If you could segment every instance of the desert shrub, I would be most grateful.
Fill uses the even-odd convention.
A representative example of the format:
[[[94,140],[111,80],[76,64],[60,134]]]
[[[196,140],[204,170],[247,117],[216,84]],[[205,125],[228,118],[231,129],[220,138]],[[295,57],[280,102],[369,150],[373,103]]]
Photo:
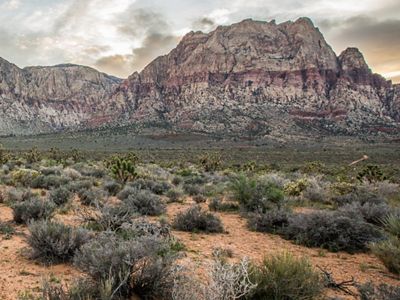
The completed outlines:
[[[385,284],[381,284],[377,286],[373,284],[370,282],[357,286],[360,295],[360,299],[363,300],[396,300],[400,299],[400,287],[396,286],[392,286]]]
[[[207,182],[207,178],[203,175],[199,174],[193,174],[184,178],[184,184],[191,185],[202,185],[206,183]]]
[[[99,178],[103,178],[106,174],[105,170],[95,166],[92,166],[82,165],[78,170],[82,175],[90,177]]]
[[[179,176],[175,176],[172,180],[172,184],[176,186],[177,186],[183,182],[183,178]]]
[[[15,232],[15,230],[11,225],[0,221],[0,234],[5,235],[7,239],[7,237],[11,237]]]
[[[30,199],[35,196],[32,192],[32,191],[28,189],[12,188],[8,191],[6,199],[9,203],[18,202],[22,202]]]
[[[82,204],[88,206],[95,206],[99,204],[101,204],[104,199],[105,196],[103,191],[102,190],[98,188],[93,187],[89,189],[83,189],[78,192],[78,195]]]
[[[147,219],[137,218],[129,223],[128,222],[124,223],[121,227],[121,232],[120,236],[124,237],[126,239],[132,239],[140,237],[151,236],[161,238],[170,238],[170,228],[168,224],[161,222],[149,222]]]
[[[81,178],[82,176],[82,174],[78,171],[73,168],[69,167],[68,167],[62,170],[63,177],[64,176],[70,178],[72,180],[77,180]]]
[[[19,223],[23,223],[27,224],[29,221],[34,220],[47,219],[51,217],[54,212],[56,205],[52,202],[47,200],[43,201],[35,197],[30,199],[22,202],[17,202],[12,205],[14,222]]]
[[[205,196],[201,195],[194,195],[196,196],[192,196],[194,197],[192,198],[194,202],[198,204],[203,203],[204,203],[208,200],[207,199]]]
[[[128,197],[132,195],[136,195],[138,193],[138,189],[130,186],[126,186],[117,194],[117,198],[123,201],[124,200],[128,198]]]
[[[281,233],[284,227],[288,225],[291,214],[289,211],[282,209],[274,209],[261,213],[254,213],[249,216],[248,221],[248,225],[251,230],[262,232],[275,233]]]
[[[30,233],[27,240],[29,245],[32,247],[34,257],[41,260],[46,263],[51,263],[67,261],[73,258],[75,251],[81,247],[85,243],[89,240],[89,233],[85,230],[81,228],[74,228],[63,224],[45,220],[30,223],[29,228]]]
[[[121,191],[122,187],[118,182],[114,181],[108,181],[104,183],[104,189],[109,195],[114,196],[115,196]]]
[[[40,170],[41,174],[45,175],[43,176],[54,175],[61,175],[62,170],[62,166],[55,166],[51,167],[41,167]]]
[[[302,178],[294,182],[291,182],[285,185],[283,191],[284,189],[285,194],[289,195],[290,196],[300,196],[306,189],[309,184],[307,180],[304,178]]]
[[[67,185],[70,180],[69,178],[56,175],[40,175],[34,179],[33,180],[31,184],[32,189],[33,188],[39,188],[46,189],[57,188],[63,185]]]
[[[224,212],[231,211],[238,211],[239,209],[239,208],[238,204],[230,201],[223,201],[219,198],[212,198],[210,201],[209,205],[209,209],[212,211],[226,211]]]
[[[345,195],[350,194],[356,190],[355,184],[347,182],[339,181],[340,182],[336,182],[330,185],[330,189],[334,195],[342,196]]]
[[[182,200],[183,195],[181,191],[174,189],[170,189],[166,194],[166,195],[169,199],[169,202],[181,202]]]
[[[73,181],[69,183],[64,187],[66,187],[72,192],[76,193],[82,190],[86,189],[90,189],[93,185],[93,181],[89,180],[76,180],[78,181]]]
[[[368,243],[381,240],[383,237],[382,233],[374,226],[365,222],[362,218],[353,218],[342,214],[338,212],[320,211],[307,214],[297,214],[290,218],[287,228],[285,226],[284,234],[287,238],[291,239],[300,244],[310,247],[322,247],[334,252],[339,251],[356,252],[366,250]]]
[[[106,205],[99,208],[99,212],[94,215],[89,215],[87,219],[85,220],[89,228],[95,229],[99,231],[119,231],[124,224],[132,221],[132,219],[135,215],[135,211],[131,208],[125,205],[118,205],[116,206]]]
[[[387,240],[376,243],[371,244],[371,249],[374,254],[381,260],[388,270],[396,274],[400,274],[400,239],[396,237],[392,237]]]
[[[168,183],[164,181],[159,182],[151,180],[141,179],[139,179],[130,184],[131,187],[138,189],[144,189],[149,190],[158,195],[162,195],[166,193],[167,191],[171,189],[171,185]]]
[[[265,211],[272,208],[276,206],[280,206],[280,203],[284,200],[284,195],[281,189],[271,184],[263,182],[258,182],[254,180],[248,178],[243,175],[240,175],[232,181],[231,188],[234,194],[234,197],[246,211],[252,212],[257,211]]]
[[[389,214],[383,218],[381,218],[381,223],[386,231],[395,236],[399,238],[400,238],[400,211],[396,211],[398,212],[391,213]]]
[[[322,182],[320,179],[313,177],[315,178],[309,178],[308,180],[308,184],[304,191],[303,192],[303,197],[313,202],[330,203],[330,197],[326,183]]]
[[[106,232],[101,234],[84,245],[76,253],[74,259],[74,264],[84,272],[89,274],[95,281],[102,282],[108,281],[115,296],[119,296],[127,298],[132,295],[134,291],[140,296],[150,297],[158,292],[150,287],[156,287],[166,279],[160,279],[160,275],[168,266],[164,265],[162,268],[157,265],[161,258],[158,253],[165,253],[165,249],[169,247],[164,240],[154,237],[144,237],[136,239],[126,240],[120,239],[114,233]],[[152,282],[151,277],[161,282]],[[139,291],[142,284],[143,286],[143,292]]]
[[[191,196],[193,196],[198,195],[202,193],[202,190],[200,186],[194,184],[190,184],[186,183],[183,185],[183,189],[185,193]]]
[[[220,233],[224,231],[222,223],[220,219],[216,216],[210,213],[208,213],[202,210],[201,207],[196,205],[190,208],[184,212],[179,213],[176,217],[173,223],[173,227],[178,230],[185,231],[194,232],[198,231],[202,232],[215,233]]]
[[[366,203],[377,204],[385,203],[386,199],[379,195],[373,192],[371,192],[365,189],[356,189],[356,190],[352,192],[347,194],[334,197],[333,200],[336,205],[340,206],[354,202],[358,202],[362,205]]]
[[[33,170],[29,169],[19,169],[12,172],[11,175],[12,180],[15,185],[21,184],[23,186],[28,187],[31,185],[35,178],[36,178],[40,175],[38,171]]]
[[[54,282],[51,278],[44,280],[41,290],[41,294],[42,300],[86,300],[105,299],[109,299],[110,294],[107,288],[107,282],[96,283],[89,279],[85,278],[80,278],[74,281],[71,286],[64,286],[58,282]]]
[[[166,209],[165,205],[162,201],[160,197],[146,190],[140,190],[135,193],[130,195],[124,200],[124,204],[129,207],[133,210],[136,211],[142,215],[153,216],[157,216],[165,213]]]
[[[358,202],[353,202],[353,203],[345,205],[339,208],[339,211],[348,216],[352,218],[356,218],[363,217],[366,222],[371,223],[376,225],[380,225],[383,219],[390,214],[391,208],[385,203],[381,203],[377,204],[368,202],[361,204]]]
[[[60,187],[50,191],[50,200],[54,202],[58,206],[66,204],[72,197],[73,195],[71,192],[71,191],[64,187]]]
[[[323,288],[322,282],[319,273],[314,270],[310,262],[305,258],[295,258],[292,254],[284,253],[265,258],[260,266],[254,266],[252,272],[252,279],[257,285],[253,292],[246,299],[256,300],[296,299],[301,299],[308,300],[315,299],[321,292]]]

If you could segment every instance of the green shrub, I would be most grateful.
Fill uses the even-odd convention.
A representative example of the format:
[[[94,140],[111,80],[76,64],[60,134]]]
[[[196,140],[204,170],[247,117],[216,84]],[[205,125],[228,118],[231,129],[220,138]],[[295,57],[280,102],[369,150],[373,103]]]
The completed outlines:
[[[36,197],[35,196],[30,189],[11,188],[8,192],[6,198],[9,203],[20,202],[22,202],[30,199],[34,197]]]
[[[322,292],[323,286],[319,273],[314,271],[309,261],[304,258],[296,258],[292,255],[288,253],[284,253],[265,258],[260,266],[253,267],[252,275],[253,279],[257,286],[251,295],[245,299],[258,300],[297,299],[308,300],[314,299]]]
[[[205,196],[201,195],[194,195],[196,196],[192,196],[194,197],[192,198],[194,202],[198,204],[203,203],[204,203],[208,200],[207,199]]]
[[[202,193],[202,191],[201,187],[195,184],[190,184],[186,183],[183,185],[183,189],[185,193],[191,196],[193,196],[198,195]]]
[[[96,230],[101,231],[119,231],[124,224],[130,223],[135,215],[135,211],[131,208],[126,205],[119,205],[115,206],[105,205],[99,209],[99,213],[95,216],[91,216],[86,222],[89,227]]]
[[[279,207],[284,198],[283,191],[276,186],[270,183],[260,182],[248,178],[243,175],[240,175],[232,181],[231,186],[231,190],[233,191],[234,197],[246,211],[251,212],[260,211],[265,212],[265,211],[277,206]]]
[[[292,216],[289,220],[288,226],[284,228],[284,237],[291,239],[300,244],[310,247],[322,247],[334,252],[339,251],[346,251],[350,253],[366,250],[369,243],[378,241],[384,238],[381,232],[374,226],[365,222],[361,217],[356,218],[344,215],[339,212],[321,211],[305,214],[299,214]]]
[[[340,212],[352,218],[357,218],[362,216],[366,222],[377,225],[381,224],[383,219],[387,217],[390,214],[391,208],[385,203],[376,204],[367,202],[361,205],[359,202],[354,202],[339,208]]]
[[[179,213],[176,217],[173,223],[173,228],[183,231],[195,232],[220,233],[224,231],[222,223],[220,219],[216,216],[210,213],[208,213],[202,210],[201,207],[196,205],[190,208],[184,212]]]
[[[89,235],[87,231],[81,228],[75,228],[67,226],[63,224],[45,220],[30,223],[29,228],[30,234],[27,240],[29,245],[32,246],[34,258],[39,259],[46,263],[64,262],[72,259],[76,250],[78,249],[89,240]]]
[[[392,237],[385,241],[380,242],[371,244],[371,249],[374,254],[381,260],[388,270],[396,274],[400,274],[400,239],[396,237]]]
[[[30,199],[23,202],[17,202],[12,205],[14,222],[19,223],[23,223],[27,224],[29,221],[34,220],[46,219],[50,218],[53,214],[55,210],[56,206],[53,202],[49,201],[43,201],[35,197]]]
[[[56,205],[60,206],[65,204],[71,199],[73,195],[72,192],[65,187],[61,187],[50,191],[50,200],[54,202]]]

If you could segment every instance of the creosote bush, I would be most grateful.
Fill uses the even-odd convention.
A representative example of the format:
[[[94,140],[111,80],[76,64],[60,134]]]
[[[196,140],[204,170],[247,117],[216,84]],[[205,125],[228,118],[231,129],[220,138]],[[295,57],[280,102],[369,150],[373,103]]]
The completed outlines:
[[[54,202],[58,206],[66,204],[72,197],[73,196],[72,192],[65,187],[61,187],[50,191],[50,200]]]
[[[112,299],[120,297],[126,299],[135,293],[145,299],[163,299],[164,294],[172,289],[173,279],[167,275],[171,273],[173,259],[168,253],[169,245],[165,240],[155,236],[145,236],[135,239],[123,240],[111,232],[104,232],[84,245],[77,252],[74,258],[74,264],[81,270],[89,275],[97,282],[103,283],[108,283],[110,292],[107,299]]]
[[[219,198],[212,198],[208,206],[210,210],[211,211],[215,211],[232,212],[237,211],[239,210],[239,206],[237,203],[229,201],[223,201]]]
[[[222,233],[224,230],[221,220],[216,216],[203,210],[202,210],[200,206],[195,205],[184,212],[179,213],[176,217],[173,223],[173,227],[178,230],[184,231],[195,232]]]
[[[362,218],[355,218],[344,215],[339,212],[321,211],[305,214],[297,214],[290,218],[288,225],[284,230],[284,236],[300,244],[310,247],[322,247],[334,252],[339,251],[346,251],[350,253],[367,250],[368,243],[378,241],[384,238],[381,232],[374,226],[365,222]]]
[[[89,233],[84,229],[70,227],[66,225],[45,220],[29,223],[29,228],[30,234],[27,240],[29,245],[32,246],[34,258],[39,259],[44,262],[47,263],[63,262],[72,259],[77,249],[78,249],[89,240]]]
[[[288,210],[280,209],[274,209],[261,213],[254,213],[248,216],[248,225],[251,230],[262,232],[275,233],[282,233],[285,227],[288,225],[291,214]]]
[[[284,253],[264,258],[262,264],[253,266],[251,273],[251,280],[258,285],[246,299],[257,300],[298,299],[309,300],[314,299],[321,293],[323,286],[319,273],[313,270],[311,263],[306,258],[296,258],[289,253]]]
[[[263,182],[259,182],[253,179],[251,179],[243,175],[235,177],[231,183],[231,189],[234,195],[234,197],[246,211],[251,212],[260,211],[264,212],[268,210],[277,206],[279,207],[284,199],[283,191],[276,186],[270,183]]]
[[[140,190],[130,195],[124,200],[124,204],[129,207],[134,211],[136,211],[142,215],[153,216],[157,216],[163,214],[166,210],[166,206],[162,201],[160,197],[146,190]]]
[[[30,199],[23,202],[17,202],[12,205],[14,222],[19,223],[23,223],[27,224],[29,221],[34,220],[46,219],[50,218],[53,214],[55,210],[56,206],[53,202],[46,200],[42,200],[35,197]]]

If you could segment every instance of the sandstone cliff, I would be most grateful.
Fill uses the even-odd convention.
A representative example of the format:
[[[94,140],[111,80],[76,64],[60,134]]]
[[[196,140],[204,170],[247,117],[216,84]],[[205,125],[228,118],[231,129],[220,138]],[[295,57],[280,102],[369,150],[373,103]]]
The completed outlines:
[[[36,67],[21,69],[0,59],[0,135],[56,131],[68,129],[72,130],[108,126],[134,125],[167,128],[173,131],[179,131],[250,137],[272,135],[277,136],[320,133],[352,135],[386,133],[394,134],[399,133],[400,112],[400,86],[393,84],[370,70],[361,52],[355,48],[349,48],[337,56],[311,21],[306,18],[281,23],[246,20],[230,26],[221,26],[209,33],[191,32],[184,37],[176,48],[167,55],[158,57],[141,72],[132,74],[129,78],[123,81],[86,67],[71,65],[63,65],[52,67]]]

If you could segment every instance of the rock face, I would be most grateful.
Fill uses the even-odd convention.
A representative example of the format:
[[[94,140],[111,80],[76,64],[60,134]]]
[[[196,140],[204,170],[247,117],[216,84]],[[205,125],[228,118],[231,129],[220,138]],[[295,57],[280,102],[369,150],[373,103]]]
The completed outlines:
[[[371,72],[359,50],[355,48],[347,48],[338,58],[320,32],[308,18],[301,18],[296,21],[281,23],[246,20],[230,26],[221,26],[211,33],[191,32],[185,36],[176,48],[167,55],[157,58],[140,73],[135,73],[123,81],[82,66],[66,65],[20,69],[4,60],[0,60],[0,134],[36,133],[67,129],[77,129],[134,124],[141,126],[160,127],[178,131],[223,135],[232,135],[249,137],[270,135],[281,136],[285,135],[312,134],[316,132],[351,135],[381,132],[392,133],[399,132],[400,112],[400,87]]]
[[[70,129],[82,129],[89,118],[93,123],[100,111],[103,116],[102,108],[106,104],[102,101],[113,92],[121,80],[98,72],[91,68],[74,65],[62,65],[51,67],[30,67],[22,69],[0,58],[0,135],[21,134],[33,134]]]
[[[375,131],[379,128],[396,128],[395,120],[399,121],[399,88],[370,71],[361,53],[356,48],[348,48],[338,58],[322,35],[309,19],[301,18],[294,22],[277,23],[246,20],[230,26],[220,27],[208,34],[193,32],[187,34],[172,52],[153,61],[140,74],[136,73],[121,84],[113,98],[116,102],[126,101],[130,112],[126,122],[164,124],[176,129],[215,134],[263,135],[286,132],[293,133],[315,128],[335,133],[352,134]]]

